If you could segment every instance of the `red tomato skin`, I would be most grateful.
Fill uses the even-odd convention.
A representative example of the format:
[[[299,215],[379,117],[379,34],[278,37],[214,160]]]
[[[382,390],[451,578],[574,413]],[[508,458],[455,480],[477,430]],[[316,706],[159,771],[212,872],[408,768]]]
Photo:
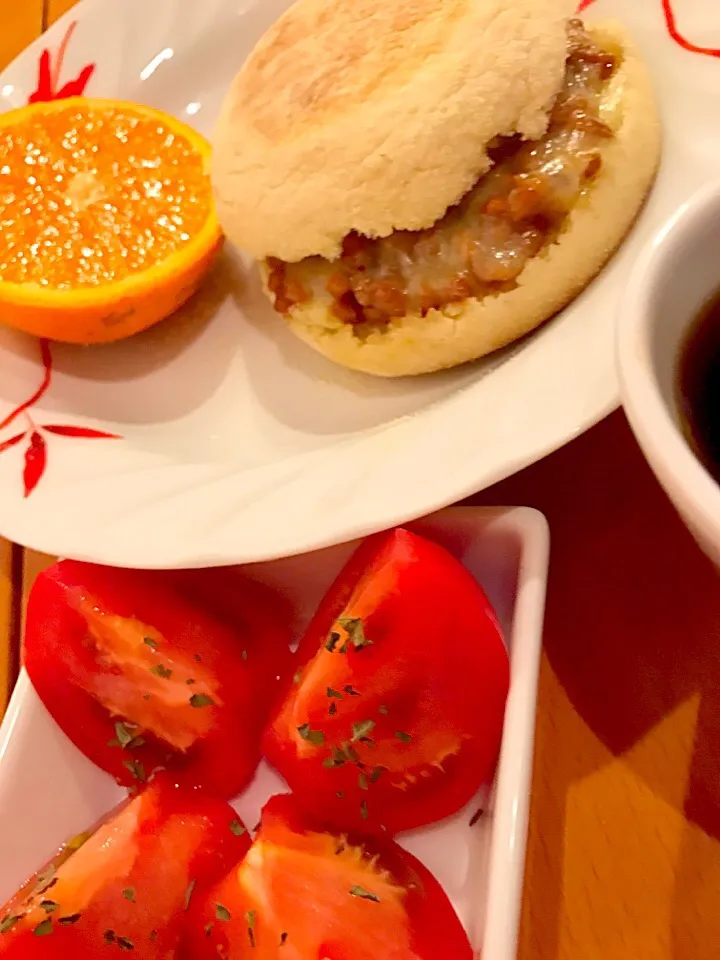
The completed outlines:
[[[258,632],[259,616],[252,618],[253,635],[237,620],[216,616],[198,603],[191,589],[179,589],[169,574],[115,569],[63,560],[39,575],[29,597],[25,637],[25,666],[42,701],[69,738],[90,759],[125,786],[136,786],[156,768],[168,768],[181,785],[202,788],[224,799],[237,795],[253,776],[260,756],[259,742],[265,720],[276,696],[278,667],[273,663],[273,655],[282,669],[287,669],[289,633],[268,614],[273,627]],[[133,718],[114,715],[82,686],[103,670],[93,648],[88,645],[88,621],[77,605],[83,599],[105,612],[124,618],[133,618],[157,630],[164,640],[157,656],[161,663],[163,650],[180,654],[212,678],[217,687],[219,704],[198,709],[212,709],[212,727],[184,753],[152,736],[132,752],[115,745],[115,722]],[[127,763],[137,760],[143,768],[139,779],[137,765],[130,769]],[[194,689],[187,687],[188,701]]]
[[[286,683],[284,700],[274,714],[263,736],[263,751],[310,813],[320,808],[327,822],[337,828],[390,835],[443,819],[460,810],[491,775],[499,753],[509,681],[509,661],[497,619],[486,596],[471,574],[445,548],[401,528],[369,538],[357,549],[324,598],[298,647],[295,681]],[[351,645],[345,654],[322,650],[339,617],[359,617],[372,644],[356,651]],[[369,720],[376,724],[369,735],[375,744],[352,743],[363,763],[366,782],[362,785],[356,763],[329,767],[333,749],[349,739],[353,723]],[[437,766],[425,756],[419,770],[413,760],[433,730],[453,742],[453,751],[444,753]],[[413,780],[409,783],[398,769],[371,782],[371,774],[380,767],[383,750],[399,767],[406,756]],[[297,731],[304,723],[323,734],[324,742],[316,746],[300,739]],[[324,684],[344,695],[331,708]],[[411,724],[424,723],[424,736],[418,738]],[[321,684],[311,678],[322,661]],[[343,694],[347,681],[359,696]]]
[[[452,905],[439,883],[418,860],[390,839],[359,837],[351,835],[342,837],[343,842],[364,847],[368,858],[376,858],[377,868],[387,872],[396,884],[405,889],[403,904],[410,932],[411,960],[473,960],[473,949]],[[189,912],[185,938],[179,956],[180,960],[281,960],[293,938],[292,921],[287,924],[288,941],[285,947],[262,939],[263,925],[262,910],[238,884],[238,865],[203,897],[195,900]],[[324,827],[299,807],[296,798],[288,794],[272,797],[265,806],[256,843],[265,839],[281,844],[284,837],[294,834],[302,837],[328,833]],[[303,960],[356,960],[357,954],[353,947],[355,931],[348,929],[346,939],[323,942],[315,956],[303,956]],[[245,920],[248,909],[255,912],[254,924],[258,934],[255,947],[250,945]],[[243,919],[238,923],[217,924],[217,903],[226,907],[232,917]],[[311,874],[307,879],[307,903],[298,903],[298,911],[312,910],[313,878]],[[370,904],[368,911],[368,923],[372,925],[372,910],[380,908],[381,904]],[[340,897],[347,896],[342,880],[339,884]]]
[[[213,615],[227,624],[240,635],[249,638],[259,674],[267,683],[273,706],[292,671],[294,660],[289,641],[292,636],[293,612],[291,604],[281,595],[264,584],[251,580],[239,568],[208,568],[192,570],[170,571],[165,574],[173,588],[182,592],[205,610],[212,611]]]
[[[186,923],[186,900],[204,892],[249,848],[248,835],[228,803],[176,786],[162,776],[135,797],[123,802],[93,829],[96,837],[100,831],[105,842],[93,846],[92,837],[63,864],[62,853],[54,860],[59,864],[47,889],[30,900],[37,876],[31,879],[0,911],[0,919],[21,914],[20,921],[0,935],[0,957],[4,960],[48,960],[56,958],[94,960],[108,949],[123,950],[117,941],[118,936],[138,960],[163,960],[174,955]],[[51,920],[51,928],[46,935],[35,934],[39,922]],[[47,914],[37,906],[40,899],[57,903]],[[132,816],[133,832],[122,832],[123,817]],[[64,926],[58,920],[80,914],[76,922]],[[108,944],[105,931],[112,931],[116,939]],[[118,871],[118,857],[126,866]],[[93,889],[87,901],[88,887]]]

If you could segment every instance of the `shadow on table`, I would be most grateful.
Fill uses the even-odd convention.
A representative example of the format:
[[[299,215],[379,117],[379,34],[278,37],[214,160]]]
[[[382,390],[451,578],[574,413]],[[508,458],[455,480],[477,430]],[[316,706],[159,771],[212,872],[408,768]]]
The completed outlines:
[[[544,845],[557,853],[543,868],[544,897],[561,904],[564,810],[537,808],[566,796],[569,787],[608,761],[605,749],[633,767],[635,751],[627,752],[682,703],[695,696],[700,702],[685,800],[679,802],[678,778],[686,775],[673,764],[644,764],[633,771],[651,790],[711,836],[720,839],[720,578],[690,537],[646,465],[622,415],[617,413],[558,453],[476,497],[473,502],[529,504],[545,512],[552,528],[551,569],[545,637],[546,663],[541,674],[541,695],[545,708],[538,721],[553,729],[538,729],[537,775],[566,774],[569,782],[555,785],[533,810],[533,827],[544,831]],[[589,736],[585,755],[563,761],[563,710],[577,711],[600,743]],[[680,851],[675,906],[697,883],[697,864],[689,851]],[[683,863],[694,883],[683,890]],[[549,955],[542,949],[530,954],[539,958]],[[577,737],[571,751],[578,752]]]

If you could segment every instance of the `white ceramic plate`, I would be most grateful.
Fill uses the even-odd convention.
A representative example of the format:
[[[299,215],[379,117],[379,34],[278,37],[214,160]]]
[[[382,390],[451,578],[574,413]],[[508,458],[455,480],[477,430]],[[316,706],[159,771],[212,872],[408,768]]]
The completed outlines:
[[[476,948],[482,947],[483,960],[513,960],[516,954],[532,764],[537,682],[548,559],[548,533],[545,519],[535,510],[458,508],[437,515],[414,526],[451,549],[483,585],[499,616],[511,654],[511,681],[500,761],[493,791],[487,788],[457,816],[441,824],[403,836],[402,842],[434,872],[448,892]],[[85,759],[55,725],[23,673],[0,732],[0,904],[64,839],[86,828],[120,799],[122,792],[109,777]],[[352,547],[348,544],[307,557],[254,566],[253,577],[282,589],[294,605],[298,632]],[[287,789],[279,777],[263,765],[250,789],[234,804],[246,823],[256,824],[260,807],[271,793]],[[486,812],[472,828],[469,822],[480,805]]]
[[[0,432],[0,443],[29,431],[0,455],[0,534],[44,552],[128,566],[196,566],[271,559],[336,543],[428,513],[504,477],[568,441],[611,410],[618,398],[612,343],[616,300],[639,247],[694,189],[717,172],[720,160],[720,60],[681,49],[669,36],[661,0],[596,0],[588,15],[622,17],[635,34],[655,74],[666,125],[665,161],[654,195],[622,252],[584,295],[536,335],[481,364],[441,375],[388,383],[338,369],[293,339],[259,293],[256,272],[229,256],[200,300],[181,316],[129,342],[101,348],[52,347],[53,370],[48,389],[28,410],[48,453],[43,476],[29,497],[24,497],[23,470],[33,426],[23,413]],[[59,83],[75,78],[88,62],[98,64],[87,92],[142,101],[177,114],[208,134],[227,86],[255,41],[290,0],[85,0],[0,76],[0,109],[21,105],[36,87],[40,50],[51,47],[54,66],[73,17],[79,21],[66,50]],[[44,376],[37,342],[5,330],[0,335],[0,419],[34,395]],[[720,47],[720,4],[715,0],[674,0],[680,29],[697,43]],[[85,427],[121,435],[123,439],[76,438],[42,430],[43,425]]]

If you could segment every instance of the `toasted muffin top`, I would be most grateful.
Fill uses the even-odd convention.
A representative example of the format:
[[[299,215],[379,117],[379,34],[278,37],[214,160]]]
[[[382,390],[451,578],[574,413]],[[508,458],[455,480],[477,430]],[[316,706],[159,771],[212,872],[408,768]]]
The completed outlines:
[[[226,99],[215,134],[213,176],[219,218],[229,238],[258,258],[273,256],[292,262],[314,254],[331,259],[339,254],[343,238],[352,230],[370,237],[390,235],[394,230],[428,228],[459,200],[489,167],[487,148],[495,137],[517,133],[533,140],[546,130],[549,109],[561,86],[566,55],[566,21],[576,4],[569,0],[298,0],[264,35],[234,81]]]

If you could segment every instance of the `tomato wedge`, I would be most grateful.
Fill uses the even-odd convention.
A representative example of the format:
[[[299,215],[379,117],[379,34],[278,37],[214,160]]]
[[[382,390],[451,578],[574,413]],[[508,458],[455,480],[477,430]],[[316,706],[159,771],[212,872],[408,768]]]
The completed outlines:
[[[244,860],[202,898],[196,898],[188,917],[188,937],[180,956],[186,960],[240,960],[381,960],[471,960],[473,952],[460,921],[440,885],[418,861],[391,840],[362,841],[332,835],[304,818],[291,795],[271,797],[263,812],[260,830]]]
[[[250,844],[247,832],[227,803],[188,790],[176,788],[162,776],[138,795],[122,804],[89,834],[71,841],[43,870],[30,880],[0,912],[0,957],[4,960],[47,960],[54,958],[94,960],[110,948],[132,951],[137,960],[162,960],[174,956],[186,921],[186,910],[192,898],[219,879],[246,851]]]
[[[481,587],[459,561],[439,545],[402,528],[370,538],[362,544],[329,590],[298,648],[299,669],[264,736],[263,750],[309,812],[321,810],[325,821],[341,829],[399,832],[439,820],[459,810],[491,774],[499,752],[509,679],[509,663],[497,619]]]
[[[293,608],[286,598],[265,585],[250,579],[240,569],[231,567],[168,571],[162,574],[173,588],[226,623],[241,636],[249,638],[255,663],[260,662],[263,675],[277,680],[288,677],[292,660],[289,644],[292,633]]]
[[[201,787],[225,799],[236,795],[254,774],[259,758],[260,736],[278,687],[276,678],[290,664],[289,633],[264,594],[247,605],[249,616],[243,624],[239,601],[216,616],[203,603],[210,597],[207,576],[178,580],[169,575],[108,568],[64,560],[39,575],[29,597],[25,642],[25,664],[35,688],[51,714],[78,748],[123,785],[137,785],[150,779],[154,770],[167,768],[181,784]],[[255,595],[247,582],[241,587],[245,598]]]

